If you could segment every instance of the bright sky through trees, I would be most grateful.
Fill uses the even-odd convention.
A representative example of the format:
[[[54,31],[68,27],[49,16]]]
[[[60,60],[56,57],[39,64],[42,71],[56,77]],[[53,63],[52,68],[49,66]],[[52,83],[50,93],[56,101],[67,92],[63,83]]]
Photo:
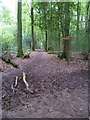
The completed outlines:
[[[10,10],[12,15],[15,15],[15,11],[16,7],[17,3],[16,5],[17,1],[18,0],[7,0],[9,1],[5,0],[1,0],[2,4]]]

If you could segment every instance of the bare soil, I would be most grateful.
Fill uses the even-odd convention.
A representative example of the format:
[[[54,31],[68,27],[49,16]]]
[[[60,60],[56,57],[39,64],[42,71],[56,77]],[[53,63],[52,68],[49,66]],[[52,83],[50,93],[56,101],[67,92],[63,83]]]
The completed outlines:
[[[13,68],[12,66],[2,62],[3,68],[2,66],[3,71],[2,72],[3,76],[2,83],[2,97],[3,95],[2,102],[2,114],[3,118],[84,118],[88,117],[88,62],[80,59],[78,56],[73,58],[73,59],[68,66],[65,60],[61,60],[55,55],[40,51],[36,51],[31,53],[31,55],[29,59],[23,59],[14,57],[14,61],[18,64],[19,64],[20,68]],[[18,83],[18,86],[15,92],[11,88],[12,83],[15,81],[15,77],[18,76],[18,77],[22,76],[22,72],[26,72],[26,81],[28,82],[29,86],[34,92],[33,94],[26,90],[26,86],[24,85],[22,81]]]

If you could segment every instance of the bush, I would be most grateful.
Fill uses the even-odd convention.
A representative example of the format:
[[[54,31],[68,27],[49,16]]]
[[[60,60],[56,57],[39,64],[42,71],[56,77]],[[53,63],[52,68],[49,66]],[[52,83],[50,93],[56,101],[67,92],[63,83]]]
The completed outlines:
[[[10,49],[10,46],[8,42],[3,42],[2,45],[2,52],[7,51],[11,50]]]

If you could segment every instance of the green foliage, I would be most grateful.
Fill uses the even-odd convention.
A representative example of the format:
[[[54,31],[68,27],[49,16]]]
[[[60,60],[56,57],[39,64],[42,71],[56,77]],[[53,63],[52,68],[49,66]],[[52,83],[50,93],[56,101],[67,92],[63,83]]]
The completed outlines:
[[[61,53],[63,49],[63,41],[62,28],[64,31],[64,26],[65,14],[64,9],[65,3],[63,2],[58,3],[56,2],[35,2],[37,3],[33,3],[34,11],[34,30],[35,44],[35,48],[40,48],[45,49],[45,30],[47,29],[48,46],[48,50],[51,52],[55,53],[56,50],[59,54],[58,54],[60,57],[61,59]],[[86,35],[85,37],[86,12],[87,11],[86,4],[88,3],[80,3],[80,15],[79,26],[80,26],[79,33],[78,41],[76,38],[77,37],[76,35],[77,17],[77,2],[74,2],[70,3],[70,17],[71,21],[70,26],[70,34],[72,37],[71,46],[71,50],[74,51],[79,51],[79,52],[83,50],[86,51],[88,51],[88,41]],[[10,12],[6,7],[2,6],[1,15],[0,14],[1,23],[0,23],[2,27],[0,29],[0,42],[2,45],[3,51],[17,51],[17,42],[16,44],[17,36],[17,24],[15,19],[14,21],[10,13]],[[27,49],[31,49],[31,40],[32,42],[31,33],[31,18],[30,7],[30,3],[27,4],[25,0],[23,0],[22,9],[22,23],[23,49],[25,52]],[[61,21],[62,23],[63,26],[61,26]],[[60,11],[59,9],[60,6]]]
[[[2,51],[9,51],[13,50],[13,49],[16,44],[16,37],[15,33],[16,35],[15,31],[12,31],[12,28],[14,27],[9,26],[4,26],[0,29],[2,29],[2,34],[0,38],[0,42],[2,45]],[[14,28],[14,29],[15,29],[16,28]],[[4,31],[6,32],[3,32]]]
[[[11,15],[10,17],[10,12],[4,5],[1,10],[2,13],[0,17],[1,22],[3,22],[5,24],[11,24],[12,20]]]
[[[9,46],[8,42],[3,42],[2,45],[2,52],[7,51],[9,51]]]

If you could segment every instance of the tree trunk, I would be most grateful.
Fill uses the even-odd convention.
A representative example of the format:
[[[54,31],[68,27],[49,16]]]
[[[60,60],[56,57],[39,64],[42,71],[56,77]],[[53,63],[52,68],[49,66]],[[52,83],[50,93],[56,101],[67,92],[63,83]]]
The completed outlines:
[[[35,47],[34,34],[34,15],[33,10],[33,6],[31,4],[31,25],[32,37],[32,42],[31,47],[32,45],[32,50],[35,51]]]
[[[64,8],[63,3],[60,3],[60,23],[61,27],[62,37],[65,37],[65,34],[64,31],[65,33],[64,28]]]
[[[70,6],[70,2],[66,2],[65,5],[65,23],[64,30],[65,38],[69,36],[69,32],[70,24],[70,9],[69,11]],[[67,62],[69,59],[69,55],[70,49],[69,51],[70,44],[70,40],[64,40],[64,46],[63,53],[63,57],[66,58]]]
[[[45,5],[43,6],[44,8],[43,7],[44,11],[44,20],[45,32],[45,49],[46,53],[48,50],[48,46],[47,43],[48,45],[47,34],[47,27],[46,20],[47,22],[46,17],[46,12]]]
[[[76,34],[77,46],[77,50],[78,50],[80,46],[78,45],[80,44],[79,39],[79,28],[80,16],[80,2],[78,2],[77,5],[77,23]]]
[[[52,42],[53,38],[52,40],[53,30],[53,26],[52,28],[53,24],[52,26],[53,21],[52,16],[52,1],[50,4],[50,9],[49,13],[50,11],[49,15],[50,19],[49,28],[50,28],[49,33],[49,41],[47,42],[49,42],[48,46],[48,50],[53,51],[52,43],[53,41]]]
[[[48,51],[47,40],[47,29],[45,32],[45,39],[46,37],[45,46],[45,51],[47,52]]]
[[[89,30],[90,32],[90,21],[89,23],[90,19],[90,11],[89,13],[90,9],[89,11],[90,7],[89,2],[87,2],[86,9],[86,13],[85,26],[85,40],[87,41],[86,48],[88,43],[88,45],[90,44],[89,42],[90,42],[89,38],[90,40],[89,34],[90,34]],[[88,46],[88,51],[89,51],[90,47],[90,46]]]
[[[89,42],[88,47],[90,52],[90,0],[88,3],[88,7],[87,5],[88,9],[87,7],[88,15],[88,32],[87,30],[88,34],[88,44]]]
[[[88,17],[88,28],[87,32],[88,34],[88,70],[89,80],[90,78],[90,0],[87,5],[87,9]],[[90,82],[89,81],[89,83],[90,83]],[[89,98],[89,100],[90,100],[90,99]]]
[[[48,44],[47,35],[47,28],[45,28],[45,50],[47,53],[48,49],[48,45],[47,42]]]
[[[60,46],[61,40],[61,36],[60,23],[60,18],[61,8],[60,10],[61,6],[60,7],[61,4],[62,3],[58,4],[60,3],[57,3],[58,7],[58,49],[60,52]]]
[[[18,6],[17,10],[18,8],[17,13],[17,55],[18,57],[22,57],[23,56],[22,43],[22,0],[18,0]]]

